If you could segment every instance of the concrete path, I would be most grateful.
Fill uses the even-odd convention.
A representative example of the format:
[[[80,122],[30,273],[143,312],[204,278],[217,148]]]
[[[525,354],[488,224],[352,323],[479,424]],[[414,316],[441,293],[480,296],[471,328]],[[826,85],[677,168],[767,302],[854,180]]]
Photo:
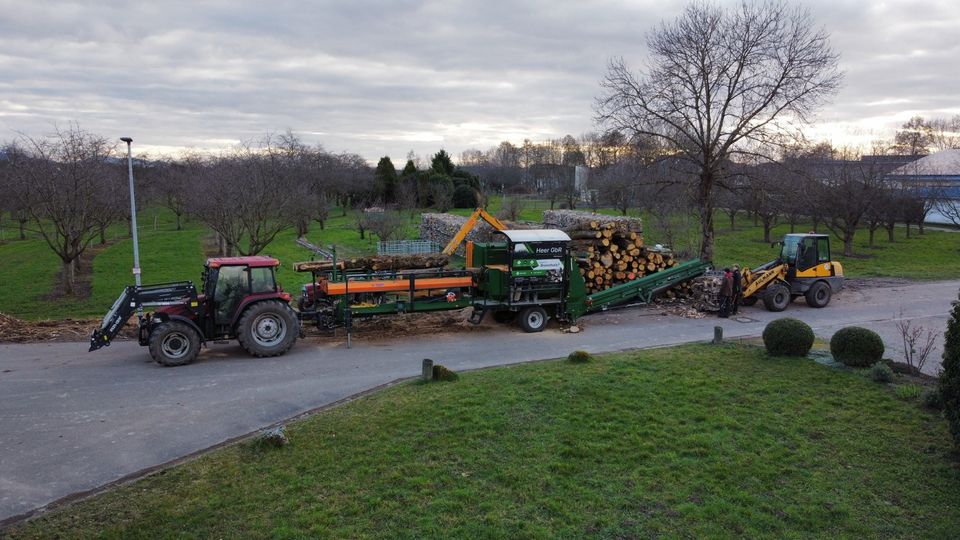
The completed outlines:
[[[541,334],[527,334],[505,326],[482,332],[458,332],[386,342],[356,341],[349,351],[340,343],[300,342],[286,357],[268,359],[249,358],[235,345],[216,346],[202,353],[196,364],[177,368],[162,368],[152,362],[145,349],[131,342],[118,342],[109,348],[88,354],[83,343],[0,345],[0,521],[32,511],[64,497],[88,491],[397,379],[418,375],[422,358],[431,358],[457,371],[562,356],[576,349],[601,352],[710,340],[715,325],[723,326],[726,337],[759,336],[766,322],[786,314],[807,321],[821,337],[829,338],[836,329],[855,324],[877,329],[888,344],[887,356],[899,359],[899,339],[893,320],[902,315],[922,325],[942,331],[960,282],[952,281],[843,291],[827,309],[815,310],[797,301],[783,314],[767,313],[762,307],[744,308],[739,319],[684,319],[649,308],[632,308],[592,315],[582,319],[584,331],[577,334],[561,333],[554,325]],[[940,350],[925,371],[937,372]]]

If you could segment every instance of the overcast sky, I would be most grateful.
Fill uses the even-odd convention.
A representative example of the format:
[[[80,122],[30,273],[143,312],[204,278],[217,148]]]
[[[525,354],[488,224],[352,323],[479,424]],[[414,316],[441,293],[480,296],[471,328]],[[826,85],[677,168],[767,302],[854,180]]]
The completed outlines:
[[[410,149],[425,157],[443,147],[455,156],[468,147],[486,149],[502,140],[546,139],[593,130],[592,104],[609,57],[622,56],[639,69],[645,56],[644,35],[661,20],[674,18],[686,2],[646,1],[427,1],[353,2],[221,1],[69,2],[0,0],[0,140],[49,133],[54,125],[75,121],[83,128],[109,137],[133,136],[136,149],[153,153],[219,148],[272,131],[293,130],[309,143],[322,143],[327,150],[356,152],[371,160],[386,154],[401,162]],[[960,112],[960,1],[805,1],[814,17],[830,33],[846,76],[843,89],[820,114],[816,134],[840,144],[886,136],[912,115],[951,116]]]

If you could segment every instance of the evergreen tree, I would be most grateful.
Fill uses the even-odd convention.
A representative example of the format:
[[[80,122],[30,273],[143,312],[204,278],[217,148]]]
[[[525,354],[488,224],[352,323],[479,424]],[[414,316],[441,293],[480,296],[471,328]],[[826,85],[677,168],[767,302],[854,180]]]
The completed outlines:
[[[397,172],[389,156],[384,156],[379,161],[374,174],[375,178],[375,187],[377,196],[381,198],[385,204],[394,202],[396,198],[396,188],[398,180]]]
[[[438,153],[434,155],[431,161],[431,168],[438,173],[448,176],[452,175],[455,169],[455,168],[449,155],[445,150],[441,149]]]
[[[405,177],[414,175],[418,172],[415,164],[412,159],[408,159],[403,169],[401,174]]]
[[[944,412],[949,424],[950,431],[957,446],[960,447],[960,301],[953,302],[953,309],[945,334],[945,340],[942,367],[939,382],[939,389],[944,406]]]

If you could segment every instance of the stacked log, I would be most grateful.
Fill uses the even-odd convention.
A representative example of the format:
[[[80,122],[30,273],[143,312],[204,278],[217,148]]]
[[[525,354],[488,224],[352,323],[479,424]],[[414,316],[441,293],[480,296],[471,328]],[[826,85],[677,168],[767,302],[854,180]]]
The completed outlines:
[[[440,268],[444,267],[448,261],[448,256],[438,253],[431,253],[427,254],[387,255],[351,258],[338,260],[337,268],[348,270],[389,271]],[[321,271],[328,271],[333,269],[333,261],[307,261],[293,264],[293,269],[298,272]]]
[[[561,229],[567,231],[582,230],[593,222],[602,223],[611,223],[626,230],[642,235],[642,220],[637,217],[612,216],[583,211],[569,210],[545,210],[543,214],[544,228],[551,229]]]
[[[447,244],[467,221],[467,217],[444,213],[423,213],[421,219],[419,230],[420,239],[434,241],[443,247]],[[492,240],[495,229],[482,220],[468,233],[465,240],[480,242],[488,242]],[[456,252],[460,256],[464,255],[464,245],[461,245]]]
[[[631,229],[632,220],[603,221],[594,219],[577,219],[572,227],[568,227],[566,231],[571,238],[571,250],[576,254],[579,270],[584,279],[588,293],[599,291],[633,280],[676,265],[678,262],[669,251],[647,248],[640,233]]]

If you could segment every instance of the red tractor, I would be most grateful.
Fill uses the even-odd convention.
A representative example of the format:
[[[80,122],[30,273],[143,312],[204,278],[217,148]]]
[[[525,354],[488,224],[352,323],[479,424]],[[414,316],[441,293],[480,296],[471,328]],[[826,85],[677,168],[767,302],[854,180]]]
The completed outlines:
[[[139,312],[138,338],[140,345],[147,346],[154,360],[164,366],[177,366],[192,363],[196,358],[202,344],[208,341],[220,342],[236,339],[247,352],[258,357],[278,356],[288,351],[299,336],[299,319],[289,304],[291,297],[276,282],[275,270],[279,265],[279,260],[264,256],[208,258],[203,274],[203,289],[200,295],[190,281],[126,288],[102,321],[101,328],[94,331],[91,337],[90,351],[108,346],[133,314]],[[142,307],[158,307],[152,313],[142,314]]]

